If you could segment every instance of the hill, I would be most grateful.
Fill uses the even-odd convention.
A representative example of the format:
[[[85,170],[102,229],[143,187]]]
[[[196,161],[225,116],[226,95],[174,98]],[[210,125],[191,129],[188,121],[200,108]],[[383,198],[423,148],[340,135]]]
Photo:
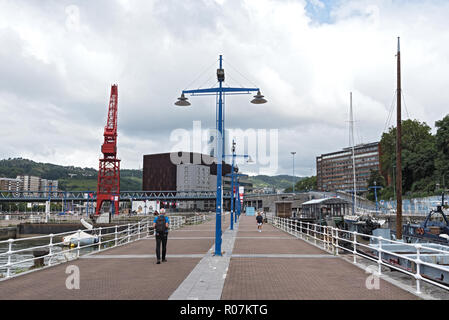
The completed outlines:
[[[46,179],[59,180],[59,189],[65,191],[79,191],[96,190],[97,186],[97,177],[98,171],[93,168],[85,168],[70,166],[62,166],[49,163],[41,163],[26,159],[20,158],[8,159],[0,160],[0,177],[16,178],[19,175],[31,175],[40,177]],[[265,175],[249,176],[249,179],[256,188],[270,187],[277,189],[284,189],[292,186],[293,181],[297,182],[305,178],[286,175],[269,176]],[[124,191],[133,190],[142,190],[142,170],[130,169],[121,169],[120,189]]]
[[[249,179],[253,184],[254,188],[259,188],[268,187],[278,189],[284,189],[292,186],[293,180],[296,183],[305,177],[300,177],[288,175],[266,176],[268,175],[258,175],[256,176],[250,176]]]
[[[98,171],[93,168],[83,168],[71,166],[62,166],[49,163],[41,163],[26,159],[18,158],[8,159],[0,160],[0,177],[15,178],[19,175],[31,175],[40,177],[46,179],[59,180],[59,189],[64,191],[67,190],[75,191],[96,190],[97,186],[97,179]],[[142,190],[142,170],[137,170],[123,169],[120,173],[120,180],[121,190]]]

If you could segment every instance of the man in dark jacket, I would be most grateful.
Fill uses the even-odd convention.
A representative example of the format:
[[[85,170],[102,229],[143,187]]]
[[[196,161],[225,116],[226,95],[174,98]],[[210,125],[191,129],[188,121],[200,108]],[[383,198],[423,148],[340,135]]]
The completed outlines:
[[[258,231],[261,232],[262,230],[263,222],[263,218],[260,211],[259,211],[256,217],[256,219],[258,226]]]
[[[153,222],[153,227],[156,240],[156,248],[157,264],[160,264],[161,260],[160,248],[162,243],[162,262],[168,261],[165,259],[166,255],[166,248],[170,221],[168,217],[165,216],[165,209],[161,208],[159,216],[156,216]]]

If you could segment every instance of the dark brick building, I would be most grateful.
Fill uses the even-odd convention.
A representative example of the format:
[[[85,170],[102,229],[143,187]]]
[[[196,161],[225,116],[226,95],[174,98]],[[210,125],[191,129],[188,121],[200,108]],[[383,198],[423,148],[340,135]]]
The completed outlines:
[[[190,163],[208,166],[210,169],[210,175],[217,175],[217,164],[213,162],[214,158],[204,154],[196,153],[183,153],[184,157],[177,159],[174,164],[169,153],[162,153],[158,154],[143,155],[143,182],[142,186],[144,191],[177,191],[177,164]],[[231,165],[223,163],[222,170],[222,176],[231,173]],[[181,153],[178,153],[179,157],[181,157]]]

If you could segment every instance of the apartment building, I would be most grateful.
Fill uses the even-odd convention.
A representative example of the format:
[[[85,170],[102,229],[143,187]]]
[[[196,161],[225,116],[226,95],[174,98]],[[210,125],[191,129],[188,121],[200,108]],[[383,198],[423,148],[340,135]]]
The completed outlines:
[[[21,182],[21,189],[19,190],[33,192],[44,191],[42,192],[57,191],[58,189],[58,180],[51,180],[43,179],[39,177],[35,176],[24,175],[20,176],[17,176],[16,180],[20,180]]]
[[[353,180],[353,165],[352,148],[348,147],[338,151],[321,155],[316,157],[317,179],[317,186],[319,191],[345,191],[350,192],[354,189]],[[370,177],[370,170],[376,170],[380,171],[380,163],[379,159],[380,151],[380,145],[378,141],[373,143],[361,144],[354,147],[354,158],[355,166],[356,186],[357,192],[367,192],[369,187],[367,183]]]
[[[0,178],[0,190],[7,191],[20,191],[22,188],[22,180],[18,179],[6,178],[1,177],[3,178]]]

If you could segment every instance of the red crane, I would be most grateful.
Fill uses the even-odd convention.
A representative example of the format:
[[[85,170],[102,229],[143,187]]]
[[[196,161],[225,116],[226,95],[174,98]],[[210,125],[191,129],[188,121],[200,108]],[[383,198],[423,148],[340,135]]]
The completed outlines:
[[[120,183],[120,161],[117,157],[117,120],[118,98],[118,85],[112,85],[106,125],[104,129],[104,143],[102,144],[101,151],[104,157],[99,160],[99,166],[97,192],[97,198],[96,215],[99,215],[104,201],[111,201],[111,209],[114,204],[114,212],[118,214],[119,205]]]

